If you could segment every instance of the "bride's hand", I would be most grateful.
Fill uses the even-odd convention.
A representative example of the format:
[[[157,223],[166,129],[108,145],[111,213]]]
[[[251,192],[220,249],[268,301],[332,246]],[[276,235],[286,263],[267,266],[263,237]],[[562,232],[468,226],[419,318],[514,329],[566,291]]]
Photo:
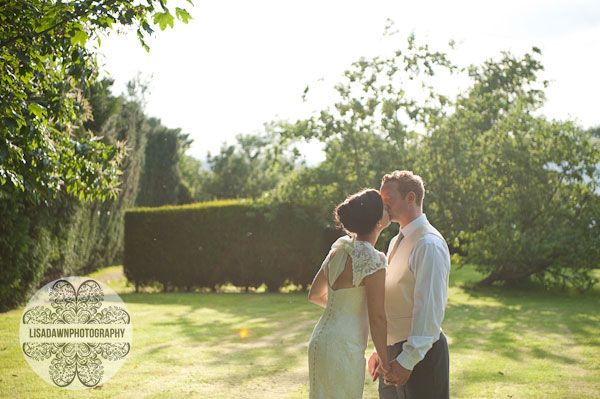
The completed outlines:
[[[376,370],[376,373],[380,375],[387,375],[390,371],[391,373],[391,369],[390,365],[384,362],[380,361],[378,366]]]

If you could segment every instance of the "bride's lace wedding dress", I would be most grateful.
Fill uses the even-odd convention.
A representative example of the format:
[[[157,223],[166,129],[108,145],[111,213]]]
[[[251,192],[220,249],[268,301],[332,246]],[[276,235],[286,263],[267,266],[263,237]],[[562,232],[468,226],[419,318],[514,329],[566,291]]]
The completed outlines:
[[[310,399],[325,398],[338,398],[342,399],[362,398],[364,385],[366,360],[365,351],[368,342],[369,326],[367,307],[366,288],[359,285],[365,277],[387,267],[386,256],[367,242],[344,236],[337,240],[321,266],[328,279],[328,296],[325,311],[315,327],[308,345],[309,374],[310,382]],[[336,289],[331,288],[344,269],[348,255],[352,261],[353,287]],[[334,249],[338,250],[332,255]]]

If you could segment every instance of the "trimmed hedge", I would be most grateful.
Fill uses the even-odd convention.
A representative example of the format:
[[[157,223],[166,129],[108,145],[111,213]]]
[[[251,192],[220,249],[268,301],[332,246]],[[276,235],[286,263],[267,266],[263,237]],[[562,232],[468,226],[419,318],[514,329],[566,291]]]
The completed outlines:
[[[272,206],[243,200],[225,200],[177,206],[167,206],[151,208],[132,208],[125,213],[124,269],[126,277],[137,287],[161,283],[165,291],[172,287],[188,290],[197,287],[214,287],[228,283],[243,287],[257,287],[265,283],[269,291],[277,291],[286,281],[305,286],[310,283],[333,242],[341,233],[323,224],[318,209],[305,208],[289,205]]]

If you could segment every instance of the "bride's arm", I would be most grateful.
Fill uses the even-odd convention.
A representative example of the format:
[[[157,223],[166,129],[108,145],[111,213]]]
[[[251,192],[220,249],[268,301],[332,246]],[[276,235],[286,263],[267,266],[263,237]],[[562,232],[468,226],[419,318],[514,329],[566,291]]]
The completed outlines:
[[[315,277],[311,285],[308,296],[308,300],[313,303],[322,307],[325,308],[327,303],[327,278],[324,272],[324,269],[320,269],[320,270]]]
[[[366,288],[368,312],[371,336],[376,350],[378,354],[384,369],[389,369],[389,363],[387,353],[387,322],[384,305],[385,291],[385,269],[382,269],[362,279]]]
[[[328,280],[326,272],[328,265],[329,260],[334,256],[337,250],[333,249],[327,256],[323,262],[319,271],[316,275],[311,285],[308,296],[308,300],[313,303],[324,308],[326,307],[328,295]]]

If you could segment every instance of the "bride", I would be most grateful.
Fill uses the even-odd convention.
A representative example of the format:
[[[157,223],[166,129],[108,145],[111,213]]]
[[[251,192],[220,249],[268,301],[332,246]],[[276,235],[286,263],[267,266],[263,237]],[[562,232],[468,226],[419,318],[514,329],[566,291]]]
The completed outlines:
[[[350,196],[335,208],[335,218],[348,235],[341,237],[335,242],[314,279],[309,294],[309,301],[325,308],[324,312],[314,329],[308,347],[310,398],[338,398],[342,399],[362,398],[365,378],[365,350],[367,346],[369,330],[376,350],[381,358],[376,373],[385,374],[390,370],[387,355],[387,325],[384,308],[385,276],[387,264],[386,255],[374,248],[378,235],[391,223],[378,190],[366,189]]]

